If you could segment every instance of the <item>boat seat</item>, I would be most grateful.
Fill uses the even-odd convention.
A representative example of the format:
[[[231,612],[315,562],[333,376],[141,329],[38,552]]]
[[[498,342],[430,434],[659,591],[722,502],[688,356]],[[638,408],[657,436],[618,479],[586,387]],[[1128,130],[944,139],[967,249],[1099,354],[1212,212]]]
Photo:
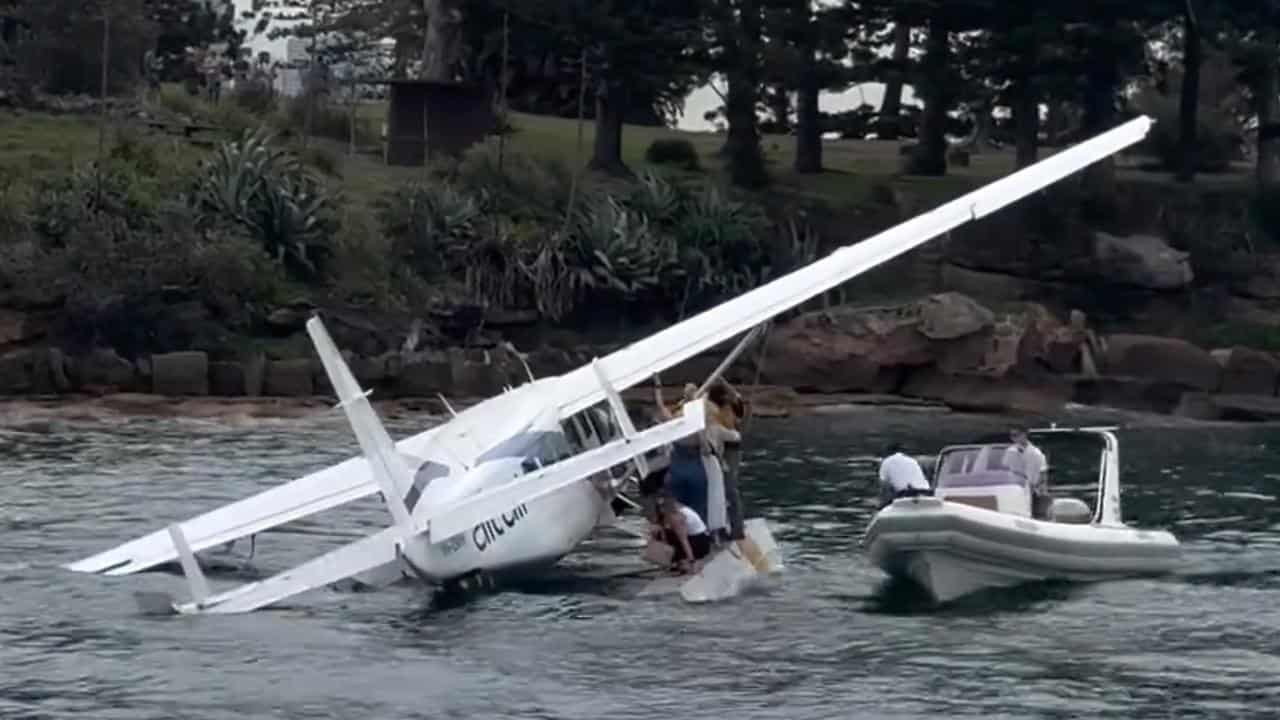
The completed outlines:
[[[1077,498],[1054,498],[1049,509],[1049,519],[1053,522],[1072,524],[1088,524],[1092,519],[1092,513],[1087,504]]]

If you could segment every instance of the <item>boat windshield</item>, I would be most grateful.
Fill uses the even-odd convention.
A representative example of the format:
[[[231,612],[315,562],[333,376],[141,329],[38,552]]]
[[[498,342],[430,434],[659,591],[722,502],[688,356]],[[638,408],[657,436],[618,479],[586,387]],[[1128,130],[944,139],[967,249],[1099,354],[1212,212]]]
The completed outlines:
[[[1005,463],[1005,452],[1011,446],[1007,444],[984,445],[953,448],[944,451],[938,463],[937,488],[946,488],[983,487],[1001,485],[1023,485],[1024,481],[1022,477],[1011,470]]]

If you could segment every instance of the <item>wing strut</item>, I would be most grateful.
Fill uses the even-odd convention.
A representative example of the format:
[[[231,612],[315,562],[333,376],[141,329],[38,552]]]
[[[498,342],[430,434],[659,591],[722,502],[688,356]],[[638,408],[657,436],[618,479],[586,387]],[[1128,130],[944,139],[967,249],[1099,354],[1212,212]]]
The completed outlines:
[[[620,395],[599,366],[598,360],[593,359],[592,365],[610,406],[616,416],[619,427],[624,437],[629,440],[636,436],[636,429]],[[632,457],[640,478],[644,478],[650,473],[647,461],[642,454]]]

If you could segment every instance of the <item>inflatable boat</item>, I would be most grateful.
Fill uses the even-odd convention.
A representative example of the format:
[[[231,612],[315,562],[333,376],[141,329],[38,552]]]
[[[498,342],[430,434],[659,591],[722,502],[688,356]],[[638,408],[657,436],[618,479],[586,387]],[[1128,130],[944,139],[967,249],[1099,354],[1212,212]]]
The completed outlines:
[[[1113,428],[1051,429],[1030,431],[1033,440],[1051,434],[1091,435],[1103,441],[1093,511],[1080,499],[1059,497],[1051,501],[1046,518],[1032,518],[1030,483],[1005,463],[1006,443],[949,446],[940,453],[934,468],[933,495],[899,498],[875,514],[862,541],[871,561],[889,575],[907,579],[924,588],[940,604],[982,590],[1044,580],[1093,581],[1166,573],[1178,566],[1181,556],[1179,541],[1168,531],[1128,527],[1121,518],[1118,442]]]

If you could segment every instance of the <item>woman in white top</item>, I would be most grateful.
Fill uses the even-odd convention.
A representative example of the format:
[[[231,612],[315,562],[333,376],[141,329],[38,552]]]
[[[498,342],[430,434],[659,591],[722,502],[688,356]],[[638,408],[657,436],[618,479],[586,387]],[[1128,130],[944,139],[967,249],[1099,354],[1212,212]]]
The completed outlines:
[[[700,561],[709,554],[711,547],[711,537],[706,525],[698,514],[690,508],[677,501],[669,491],[664,491],[657,499],[657,513],[660,524],[659,531],[663,540],[672,546],[674,550],[672,558],[673,565],[682,573],[696,572],[700,567]]]

